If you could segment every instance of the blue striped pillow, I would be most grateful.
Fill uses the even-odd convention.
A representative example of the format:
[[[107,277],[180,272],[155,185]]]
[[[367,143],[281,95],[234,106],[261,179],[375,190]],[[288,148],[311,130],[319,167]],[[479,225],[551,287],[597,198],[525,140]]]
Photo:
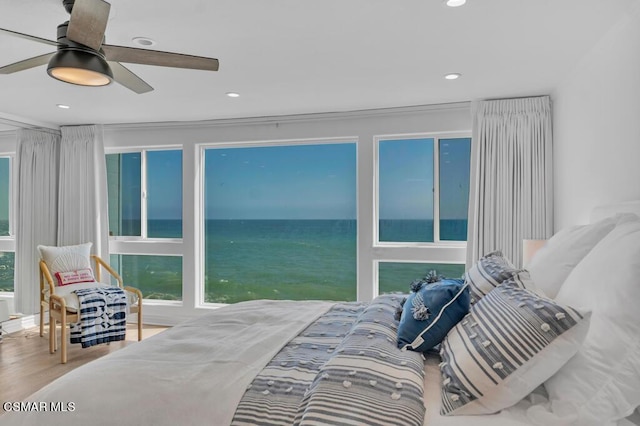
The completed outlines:
[[[494,413],[517,403],[556,372],[576,353],[588,330],[590,314],[557,303],[516,285],[513,280],[507,280],[472,306],[470,312],[444,339],[441,350],[442,396],[441,414],[446,415],[469,415]]]
[[[508,259],[504,257],[501,251],[495,251],[486,255],[476,262],[464,275],[465,283],[468,284],[470,292],[470,302],[472,305],[504,281],[510,278],[515,274],[522,271],[516,268]]]

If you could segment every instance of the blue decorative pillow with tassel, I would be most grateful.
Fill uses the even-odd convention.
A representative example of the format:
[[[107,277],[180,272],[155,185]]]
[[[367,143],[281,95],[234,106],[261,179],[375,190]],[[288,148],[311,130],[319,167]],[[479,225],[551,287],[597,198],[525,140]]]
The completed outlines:
[[[405,299],[398,329],[398,339],[397,343],[399,348],[415,351],[425,352],[437,346],[445,337],[450,330],[469,312],[470,304],[469,290],[463,279],[442,279],[436,282],[418,281],[412,283],[411,288],[413,292]]]

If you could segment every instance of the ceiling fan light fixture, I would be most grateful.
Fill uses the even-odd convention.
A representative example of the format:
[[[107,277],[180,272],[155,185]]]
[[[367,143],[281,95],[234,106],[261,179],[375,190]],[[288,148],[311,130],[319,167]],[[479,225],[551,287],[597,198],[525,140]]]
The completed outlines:
[[[109,85],[113,79],[113,74],[106,60],[99,53],[90,51],[74,49],[60,49],[50,60],[47,69],[48,74],[52,77],[58,80],[69,83],[84,86],[91,86],[95,87]]]

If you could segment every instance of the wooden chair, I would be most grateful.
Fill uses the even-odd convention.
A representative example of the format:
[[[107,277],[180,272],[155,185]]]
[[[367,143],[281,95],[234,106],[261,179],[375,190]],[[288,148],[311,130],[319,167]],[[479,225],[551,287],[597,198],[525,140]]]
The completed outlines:
[[[79,316],[78,309],[73,306],[72,298],[77,296],[69,291],[73,285],[62,287],[56,286],[53,276],[45,257],[39,261],[40,281],[40,336],[44,336],[44,311],[49,310],[49,341],[50,353],[55,353],[57,346],[56,328],[58,321],[61,325],[61,363],[67,363],[67,346],[69,338],[67,336],[67,325],[79,322]],[[106,270],[117,282],[118,287],[122,288],[127,294],[129,302],[129,312],[137,315],[138,341],[142,340],[142,293],[136,288],[123,285],[123,281],[119,274],[107,263],[95,254],[87,256],[93,261],[93,273],[95,278],[94,285],[99,286],[106,286],[101,281],[101,269]],[[42,255],[44,249],[56,249],[48,247],[38,246]],[[55,269],[61,269],[59,265]],[[69,246],[74,248],[79,246]]]

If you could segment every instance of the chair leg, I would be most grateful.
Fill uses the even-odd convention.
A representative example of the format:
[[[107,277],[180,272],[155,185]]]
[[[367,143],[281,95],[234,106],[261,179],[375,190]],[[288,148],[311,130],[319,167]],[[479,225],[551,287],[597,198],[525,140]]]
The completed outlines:
[[[137,319],[138,335],[138,341],[141,341],[142,339],[142,309],[143,308],[139,307],[137,315]]]
[[[55,353],[56,349],[56,320],[50,314],[49,319],[49,342],[50,352],[51,354]]]
[[[40,331],[40,337],[43,337],[44,333],[44,313],[43,308],[41,303],[40,310],[40,322],[39,324],[40,328],[39,333]]]
[[[66,365],[67,361],[67,342],[66,329],[67,325],[66,316],[66,311],[62,308],[61,323],[61,363]]]

